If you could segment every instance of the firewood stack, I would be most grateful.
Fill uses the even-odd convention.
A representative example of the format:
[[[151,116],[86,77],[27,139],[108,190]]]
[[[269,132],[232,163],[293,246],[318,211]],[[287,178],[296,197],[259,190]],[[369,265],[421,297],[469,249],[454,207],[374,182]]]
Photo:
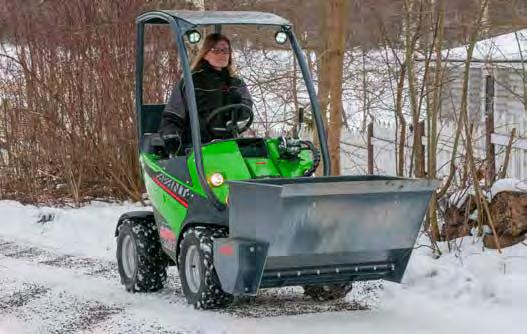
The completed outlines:
[[[527,182],[513,179],[502,179],[495,182],[488,192],[488,198],[491,199],[488,205],[498,241],[501,248],[511,246],[527,239]],[[469,189],[452,194],[448,200],[448,204],[445,209],[444,214],[445,219],[442,228],[441,235],[442,239],[447,241],[470,235],[472,228],[477,226],[476,204],[472,191],[467,190]],[[480,225],[486,225],[484,229],[485,233],[483,240],[485,247],[496,249],[498,246],[490,225],[484,214],[483,216],[484,220]]]
[[[500,247],[507,247],[523,241],[527,232],[527,192],[513,191],[503,191],[495,195],[490,204],[489,208],[498,239],[500,243]],[[485,246],[489,248],[497,248],[495,240],[492,235],[486,235],[484,239]]]
[[[471,213],[476,209],[476,204],[472,197],[470,194],[463,203],[458,203],[454,205],[450,204],[445,208],[445,222],[442,227],[441,234],[441,239],[447,241],[470,235],[470,230],[474,227],[476,222],[470,218]]]

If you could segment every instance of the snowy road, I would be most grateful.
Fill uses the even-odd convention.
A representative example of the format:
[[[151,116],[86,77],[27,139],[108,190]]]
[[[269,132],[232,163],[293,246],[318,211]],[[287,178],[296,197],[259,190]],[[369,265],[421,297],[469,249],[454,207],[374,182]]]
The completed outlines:
[[[141,209],[134,205],[112,205],[96,204],[79,209],[38,208],[0,200],[0,333],[266,333],[459,333],[523,332],[524,324],[520,321],[527,311],[527,247],[520,245],[505,250],[503,255],[481,249],[481,245],[468,239],[464,241],[463,252],[447,252],[438,260],[433,259],[426,247],[418,248],[413,254],[403,284],[374,282],[366,284],[357,284],[344,302],[318,303],[304,298],[299,288],[275,289],[261,292],[255,302],[239,302],[225,311],[217,312],[196,311],[185,303],[176,272],[171,268],[167,285],[161,292],[150,294],[129,294],[120,284],[114,259],[115,247],[113,231],[117,217],[126,210]],[[48,223],[39,222],[43,216],[53,216]]]
[[[172,268],[167,286],[161,292],[153,294],[128,294],[120,284],[115,263],[106,260],[55,254],[47,250],[27,244],[0,239],[0,284],[3,288],[0,293],[0,313],[4,318],[0,323],[0,330],[19,332],[60,333],[86,332],[99,333],[148,333],[229,332],[234,329],[227,326],[231,320],[246,318],[254,318],[304,314],[318,312],[367,310],[367,304],[345,301],[317,303],[303,297],[300,289],[293,288],[272,290],[262,293],[255,302],[238,302],[225,311],[219,312],[198,312],[187,306],[180,290],[179,279]],[[368,286],[378,287],[380,283],[375,283]],[[178,317],[184,318],[179,322]]]

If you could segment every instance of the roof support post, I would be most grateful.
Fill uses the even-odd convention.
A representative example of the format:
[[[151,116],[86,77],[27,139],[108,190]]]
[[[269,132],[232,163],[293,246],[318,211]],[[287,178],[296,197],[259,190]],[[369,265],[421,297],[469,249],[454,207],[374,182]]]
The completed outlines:
[[[331,162],[328,149],[326,132],[321,115],[320,106],[315,90],[312,78],[305,58],[302,50],[292,30],[283,28],[288,35],[294,52],[295,52],[309,95],[312,108],[312,112],[315,120],[317,132],[320,143],[324,165],[323,176],[330,176],[331,166]]]
[[[207,196],[214,206],[221,211],[225,210],[225,205],[218,200],[207,181],[205,173],[202,152],[202,146],[197,106],[193,81],[186,47],[183,40],[186,29],[181,29],[176,21],[172,18],[170,22],[174,35],[183,71],[183,75],[185,84],[185,96],[187,103],[188,113],[190,120],[191,131],[196,169],[199,177],[199,181]]]

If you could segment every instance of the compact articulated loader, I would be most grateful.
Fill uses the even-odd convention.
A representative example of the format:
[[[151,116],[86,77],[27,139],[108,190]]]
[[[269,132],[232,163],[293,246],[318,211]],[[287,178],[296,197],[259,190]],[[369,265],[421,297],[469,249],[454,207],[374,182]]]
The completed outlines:
[[[258,289],[296,285],[303,286],[306,294],[320,300],[343,297],[350,289],[353,281],[381,279],[400,282],[408,262],[432,193],[436,186],[436,181],[380,176],[329,176],[330,164],[325,131],[314,87],[305,58],[288,21],[274,14],[253,12],[151,11],[137,17],[136,103],[140,158],[144,180],[154,210],[129,212],[120,217],[116,230],[118,267],[122,282],[129,292],[147,292],[161,289],[167,276],[166,269],[170,264],[178,267],[183,291],[188,302],[198,308],[208,309],[225,307],[237,296],[256,296]],[[224,25],[261,25],[276,28],[275,42],[283,43],[289,40],[306,84],[320,146],[320,154],[311,142],[293,138],[243,138],[238,136],[250,127],[254,116],[251,109],[239,104],[216,109],[211,116],[229,120],[223,128],[210,128],[215,133],[232,133],[234,138],[202,144],[194,90],[185,43],[195,43],[201,39],[199,28],[212,27],[218,31]],[[143,65],[145,24],[167,24],[173,32],[182,67],[192,140],[179,156],[168,156],[158,132],[159,122],[164,105],[143,104]],[[321,158],[323,163],[323,177],[311,177]]]

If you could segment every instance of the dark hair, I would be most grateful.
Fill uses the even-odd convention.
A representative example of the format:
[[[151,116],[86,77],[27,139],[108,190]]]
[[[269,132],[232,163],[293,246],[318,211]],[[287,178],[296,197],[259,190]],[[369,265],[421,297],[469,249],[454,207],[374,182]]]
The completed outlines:
[[[231,42],[226,36],[219,33],[210,33],[205,39],[198,53],[192,61],[191,70],[195,70],[200,69],[202,65],[206,60],[204,60],[205,55],[220,41],[225,41],[228,45],[230,50],[228,64],[227,69],[231,77],[235,76],[235,72],[232,63],[232,55]]]

